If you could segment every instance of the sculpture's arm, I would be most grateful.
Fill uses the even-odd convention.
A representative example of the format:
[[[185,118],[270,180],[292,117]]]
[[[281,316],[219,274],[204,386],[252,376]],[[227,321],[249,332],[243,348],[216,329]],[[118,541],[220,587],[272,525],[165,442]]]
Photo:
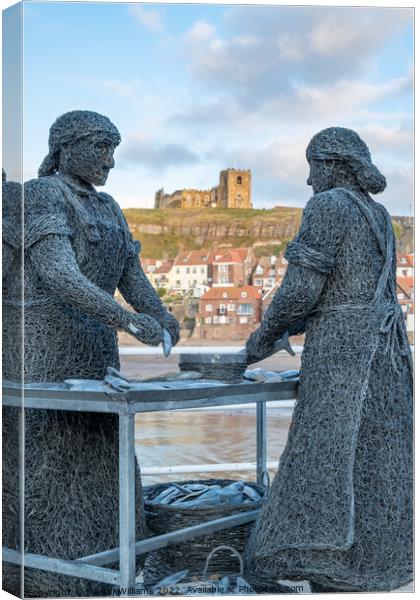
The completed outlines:
[[[301,334],[305,331],[305,321],[307,316],[316,304],[326,281],[326,275],[299,265],[290,264],[288,268],[282,284],[276,293],[268,308],[264,318],[259,328],[249,338],[246,346],[249,363],[256,362],[270,350],[275,342],[287,330],[291,336]]]
[[[80,270],[68,237],[63,235],[47,235],[31,246],[27,251],[31,265],[37,272],[43,282],[63,301],[74,306],[87,315],[110,326],[126,331],[133,334],[130,324],[137,328],[139,332],[134,336],[147,344],[158,345],[162,340],[162,330],[159,324],[147,315],[139,315],[125,309],[115,301],[113,297],[92,283]]]
[[[119,290],[126,301],[138,312],[150,315],[154,318],[164,327],[170,332],[173,346],[179,341],[179,326],[177,321],[167,310],[145,274],[141,265],[137,254],[131,254],[126,262],[124,270],[118,286]]]
[[[343,205],[344,200],[335,194],[323,193],[315,196],[309,201],[303,215],[300,229],[295,239],[289,245],[285,256],[290,262],[282,284],[276,293],[258,330],[251,335],[247,343],[247,355],[255,362],[270,350],[274,342],[286,331],[291,335],[303,333],[307,316],[315,306],[334,265],[336,254],[343,236],[345,220]]]

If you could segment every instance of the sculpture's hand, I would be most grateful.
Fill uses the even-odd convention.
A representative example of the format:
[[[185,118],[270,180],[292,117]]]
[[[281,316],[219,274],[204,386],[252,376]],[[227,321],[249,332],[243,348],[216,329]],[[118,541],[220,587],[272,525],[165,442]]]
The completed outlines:
[[[159,322],[162,326],[168,330],[171,336],[172,346],[175,346],[178,342],[180,338],[179,331],[179,324],[177,320],[169,312],[165,312],[162,317],[158,317]]]
[[[257,330],[250,335],[247,341],[246,345],[247,361],[249,365],[260,361],[272,350],[275,340],[271,335],[270,335],[260,326]]]
[[[162,342],[163,336],[163,331],[162,327],[154,318],[144,314],[133,313],[130,317],[130,322],[126,330],[133,335],[137,339],[142,342],[149,345],[156,346]]]

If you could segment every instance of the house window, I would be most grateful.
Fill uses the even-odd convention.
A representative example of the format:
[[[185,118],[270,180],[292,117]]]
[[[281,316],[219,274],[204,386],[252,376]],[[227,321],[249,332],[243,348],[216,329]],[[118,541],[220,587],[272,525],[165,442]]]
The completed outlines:
[[[253,315],[254,313],[254,309],[252,304],[241,304],[238,306],[237,313],[240,315]]]
[[[223,277],[219,277],[219,283],[224,284],[230,283],[229,282],[229,277],[227,276],[221,276]]]
[[[398,298],[399,300],[403,300],[404,298],[404,294],[402,293],[398,293]]]
[[[245,324],[248,323],[248,318],[243,316],[242,315],[239,319],[239,321],[241,324]]]
[[[186,273],[189,274],[190,273],[190,269],[188,266],[186,269]]]
[[[246,298],[247,297],[247,293],[245,292],[241,292],[241,296],[242,298]]]
[[[210,317],[206,317],[205,319],[205,323],[207,324],[211,324],[212,320],[212,318]]]
[[[240,176],[238,176],[236,181],[237,183],[237,184],[241,185],[242,183],[242,177]]]
[[[230,324],[234,324],[235,322],[235,318],[231,317],[228,317],[228,323]]]
[[[228,273],[228,265],[222,264],[223,265],[219,265],[219,272]]]
[[[255,279],[254,281],[254,285],[257,286],[262,286],[262,284],[263,284],[261,279]]]
[[[180,280],[176,280],[175,285],[176,283],[176,287],[181,287],[181,282]]]
[[[221,314],[225,314],[226,312],[226,305],[224,304],[220,304],[219,309],[219,313]]]
[[[195,274],[197,273],[197,271],[196,267],[193,267],[192,269],[192,273]]]
[[[176,274],[180,274],[180,270],[177,266],[176,270]]]
[[[214,324],[218,324],[219,322],[219,318],[218,316],[214,316],[213,318],[213,322]]]
[[[205,268],[204,267],[200,267],[200,273],[203,274],[205,273]]]
[[[229,312],[234,312],[235,310],[235,304],[229,303],[227,306],[228,313]]]
[[[406,258],[402,257],[401,259],[401,263],[404,264],[406,264],[407,261]]]
[[[223,298],[227,298],[228,297],[228,293],[227,292],[223,292],[223,295],[222,293]]]
[[[403,272],[403,276],[406,277],[408,276],[408,270],[404,269]]]
[[[212,304],[206,304],[206,310],[207,312],[211,312],[212,310]]]

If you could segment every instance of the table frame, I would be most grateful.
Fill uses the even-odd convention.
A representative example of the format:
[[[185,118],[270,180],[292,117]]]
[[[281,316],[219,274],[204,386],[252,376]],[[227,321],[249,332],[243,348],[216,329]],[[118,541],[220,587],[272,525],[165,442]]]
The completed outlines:
[[[64,385],[25,386],[9,383],[3,384],[3,406],[17,407],[22,411],[26,409],[62,410],[119,414],[119,547],[74,560],[65,560],[3,548],[3,561],[14,564],[120,586],[121,595],[134,594],[136,587],[136,556],[228,528],[235,527],[255,520],[259,510],[253,510],[214,520],[139,541],[135,540],[135,415],[139,413],[256,403],[256,475],[257,483],[261,484],[265,481],[267,456],[267,403],[271,400],[289,400],[296,397],[298,382],[293,380],[271,383],[265,382],[211,385],[207,387],[198,387],[185,382],[185,386],[173,389],[131,390],[126,392],[102,391],[78,391],[66,389]],[[107,568],[103,565],[119,561],[119,570]],[[21,452],[24,447],[19,439]]]

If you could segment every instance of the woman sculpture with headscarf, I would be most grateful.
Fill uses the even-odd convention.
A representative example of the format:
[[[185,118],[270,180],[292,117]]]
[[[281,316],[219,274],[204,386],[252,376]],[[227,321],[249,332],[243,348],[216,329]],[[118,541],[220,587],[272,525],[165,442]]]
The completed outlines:
[[[372,162],[368,147],[353,130],[335,127],[322,131],[313,137],[306,152],[311,171],[308,181],[314,192],[304,211],[299,232],[287,248],[288,270],[259,328],[247,341],[247,352],[257,361],[284,331],[294,334],[306,331],[297,399],[286,446],[266,501],[256,521],[245,555],[248,569],[267,579],[309,580],[313,591],[389,591],[412,581],[412,361],[402,313],[396,294],[396,251],[392,224],[387,210],[368,195],[384,191],[387,182]]]
[[[3,345],[3,376],[5,380],[29,383],[40,382],[60,382],[69,378],[103,379],[108,367],[120,368],[116,330],[124,330],[146,344],[157,345],[162,341],[163,327],[170,332],[173,345],[179,341],[178,323],[166,310],[144,273],[139,262],[139,244],[133,240],[122,211],[111,196],[97,192],[94,186],[105,184],[110,169],[114,166],[113,153],[120,140],[119,132],[107,117],[91,111],[73,111],[60,116],[50,128],[48,155],[39,169],[39,178],[24,185],[24,276],[23,303],[20,277],[22,247],[19,228],[13,232],[13,212],[20,203],[12,202],[3,237],[8,263],[4,284],[5,323]],[[118,546],[118,421],[115,415],[53,411],[25,410],[25,551],[68,559],[72,559]],[[94,582],[25,568],[25,596],[65,595],[78,596],[110,594],[110,588]],[[17,448],[6,447],[4,453],[4,545],[18,549],[19,525],[15,509],[18,503],[15,475],[18,459]],[[4,426],[7,440],[16,445],[18,430],[17,408],[4,410]],[[136,479],[137,514],[136,539],[145,537],[140,472],[137,466]],[[18,568],[4,565],[4,588],[15,594],[19,592]],[[113,299],[117,287],[135,312],[129,311]],[[24,351],[22,357],[21,344],[22,306],[24,323]]]

